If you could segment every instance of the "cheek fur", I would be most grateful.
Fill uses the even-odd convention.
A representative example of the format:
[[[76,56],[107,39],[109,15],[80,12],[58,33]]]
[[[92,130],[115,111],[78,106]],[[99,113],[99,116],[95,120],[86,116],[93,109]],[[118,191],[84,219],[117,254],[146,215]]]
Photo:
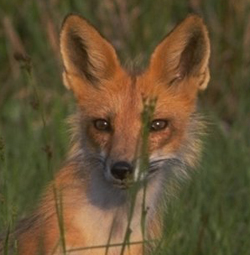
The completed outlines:
[[[108,148],[108,145],[111,138],[111,134],[110,134],[106,132],[102,132],[97,130],[92,126],[94,125],[89,125],[87,128],[87,136],[88,140],[92,145],[93,146],[97,149],[99,149],[104,150]]]
[[[152,132],[149,137],[149,151],[152,152],[156,150],[160,149],[165,146],[170,142],[173,132],[172,128],[170,126],[163,131],[157,132]]]
[[[186,119],[182,119],[179,124],[178,122],[172,123],[164,130],[159,132],[151,133],[149,137],[149,152],[152,153],[153,151],[160,150],[171,152],[171,153],[177,151],[180,147],[182,143],[185,133],[185,128],[187,124],[187,123]]]

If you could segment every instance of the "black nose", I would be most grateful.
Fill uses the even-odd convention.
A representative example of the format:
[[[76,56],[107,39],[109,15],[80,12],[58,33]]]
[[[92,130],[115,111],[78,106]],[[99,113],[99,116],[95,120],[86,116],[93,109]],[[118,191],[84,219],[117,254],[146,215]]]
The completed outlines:
[[[133,170],[133,169],[132,165],[126,162],[122,161],[121,161],[114,164],[111,169],[111,173],[115,179],[123,180],[127,178],[128,176],[132,174]]]

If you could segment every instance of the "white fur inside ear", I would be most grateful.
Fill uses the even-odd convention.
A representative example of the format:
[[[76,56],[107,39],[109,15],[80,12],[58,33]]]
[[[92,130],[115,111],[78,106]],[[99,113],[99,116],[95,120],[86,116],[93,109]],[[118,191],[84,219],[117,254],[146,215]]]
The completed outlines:
[[[62,75],[63,81],[64,86],[69,90],[71,89],[69,80],[65,71],[64,71]]]
[[[199,86],[199,90],[205,90],[207,87],[208,83],[210,79],[210,75],[208,67],[207,67],[204,73],[202,74],[201,75],[201,80]]]

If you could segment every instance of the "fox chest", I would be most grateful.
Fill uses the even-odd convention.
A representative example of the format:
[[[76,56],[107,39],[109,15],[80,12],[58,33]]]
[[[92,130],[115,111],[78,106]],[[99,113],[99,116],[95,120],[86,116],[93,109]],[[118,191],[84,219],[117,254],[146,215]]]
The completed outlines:
[[[69,246],[66,250],[72,250],[80,248],[78,252],[73,253],[79,255],[85,254],[83,255],[94,254],[99,255],[103,254],[116,255],[120,254],[126,237],[129,235],[129,239],[126,241],[131,243],[130,250],[123,254],[128,254],[133,251],[138,253],[132,253],[131,254],[140,254],[139,251],[141,248],[141,244],[137,244],[142,241],[141,220],[141,214],[135,211],[130,221],[127,214],[124,210],[120,209],[112,211],[103,211],[99,209],[92,207],[88,207],[83,211],[74,217],[73,222],[74,229],[77,229],[78,235],[75,240],[72,240],[71,244],[66,245]]]

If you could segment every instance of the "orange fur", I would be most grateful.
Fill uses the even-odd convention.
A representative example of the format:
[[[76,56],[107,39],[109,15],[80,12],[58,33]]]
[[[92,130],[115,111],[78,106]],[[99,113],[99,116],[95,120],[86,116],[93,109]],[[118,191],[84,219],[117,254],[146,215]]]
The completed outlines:
[[[149,121],[150,125],[156,120],[163,120],[167,127],[149,133],[147,150],[149,158],[148,175],[152,167],[157,173],[147,180],[145,203],[147,208],[145,225],[146,229],[146,239],[160,238],[162,226],[162,205],[164,187],[163,183],[167,180],[166,173],[172,171],[176,175],[186,175],[187,168],[196,166],[200,150],[200,134],[203,125],[196,116],[196,103],[198,91],[206,88],[209,78],[208,63],[210,52],[208,33],[202,19],[194,15],[189,16],[158,45],[152,55],[148,68],[141,74],[130,73],[123,69],[111,44],[99,34],[97,30],[84,19],[76,15],[69,15],[63,23],[60,40],[64,69],[63,79],[66,86],[73,91],[78,103],[79,111],[73,121],[74,129],[73,146],[65,166],[56,176],[54,181],[47,188],[40,204],[34,215],[21,225],[14,234],[18,242],[19,255],[52,254],[63,254],[63,242],[68,254],[86,254],[105,255],[106,248],[71,251],[80,248],[93,246],[106,245],[110,240],[111,244],[123,243],[128,223],[129,209],[131,205],[130,186],[125,189],[119,186],[126,180],[121,179],[118,186],[110,171],[116,162],[128,162],[133,166],[132,183],[138,182],[135,176],[140,158],[140,146],[144,143],[141,137],[142,127],[142,113],[144,109],[144,100],[156,99],[154,112]],[[140,185],[137,190],[131,224],[130,242],[139,242],[143,240],[141,224],[143,194],[144,190]],[[143,254],[142,244],[127,246],[124,254]],[[105,120],[110,126],[109,130],[99,131],[93,123],[97,119]],[[121,246],[109,248],[108,254],[116,255],[120,254]],[[63,236],[59,226],[63,226]]]

